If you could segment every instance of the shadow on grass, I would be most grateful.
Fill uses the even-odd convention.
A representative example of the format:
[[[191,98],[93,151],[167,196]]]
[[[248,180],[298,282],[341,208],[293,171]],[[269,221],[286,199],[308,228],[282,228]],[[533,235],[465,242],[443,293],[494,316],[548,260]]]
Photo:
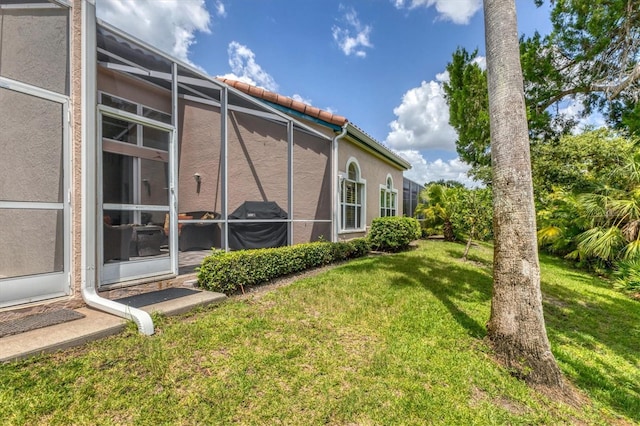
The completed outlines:
[[[467,313],[462,306],[465,303],[488,303],[491,297],[491,278],[489,274],[457,260],[450,263],[426,258],[418,252],[406,252],[401,254],[375,258],[375,262],[356,262],[342,267],[347,270],[364,273],[375,274],[376,269],[391,270],[402,275],[391,280],[390,285],[394,287],[421,287],[428,291],[445,306],[457,323],[463,327],[470,336],[481,339],[486,335],[486,328]]]
[[[640,386],[634,377],[617,367],[614,359],[623,359],[632,366],[640,365],[640,303],[609,292],[607,283],[572,268],[563,260],[541,255],[543,301],[547,329],[552,345],[559,347],[555,352],[557,358],[578,387],[590,393],[596,399],[636,422],[640,421]],[[388,283],[393,287],[420,287],[431,293],[450,313],[457,323],[465,329],[470,336],[480,339],[486,336],[486,329],[478,320],[470,315],[469,304],[485,304],[488,311],[491,297],[491,260],[472,255],[469,262],[459,261],[463,248],[450,246],[443,249],[450,259],[436,259],[423,252],[418,251],[406,252],[398,255],[382,256],[348,264],[343,267],[354,272],[376,274],[376,270],[390,270],[399,274]],[[598,345],[603,345],[618,358],[612,359],[598,352]],[[572,350],[583,354],[582,358],[572,357]],[[560,350],[566,344],[570,351]],[[593,351],[593,357],[589,357],[589,351]]]
[[[559,347],[555,352],[558,361],[573,370],[573,380],[576,385],[593,394],[599,394],[598,398],[635,421],[640,423],[640,385],[616,364],[616,360],[620,359],[632,366],[640,366],[640,304],[623,296],[618,297],[602,289],[608,289],[608,284],[602,280],[570,270],[560,261],[550,261],[545,257],[544,262],[549,265],[559,265],[564,269],[552,272],[572,282],[580,289],[575,289],[561,283],[542,277],[542,286],[545,317],[549,339]],[[614,359],[601,351],[602,346],[616,355]],[[572,351],[583,352],[583,357],[579,360]],[[560,350],[563,345],[571,346],[570,350]],[[585,351],[593,352],[593,356],[584,356]]]

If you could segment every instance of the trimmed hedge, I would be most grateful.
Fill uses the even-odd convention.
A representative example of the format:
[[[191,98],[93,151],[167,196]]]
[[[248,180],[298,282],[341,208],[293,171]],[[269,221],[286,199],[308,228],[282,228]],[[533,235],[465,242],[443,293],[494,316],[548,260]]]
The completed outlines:
[[[411,242],[420,238],[422,234],[421,228],[418,220],[414,218],[404,217],[381,217],[373,220],[368,237],[372,249],[382,251],[391,252],[395,252],[403,250],[407,248]]]
[[[203,260],[202,264],[198,269],[198,282],[200,286],[208,290],[217,291],[230,294],[245,286],[251,286],[261,284],[276,278],[334,262],[364,256],[370,251],[368,240],[361,238],[349,241],[333,243],[329,242],[316,242],[284,247],[226,252],[217,250]]]

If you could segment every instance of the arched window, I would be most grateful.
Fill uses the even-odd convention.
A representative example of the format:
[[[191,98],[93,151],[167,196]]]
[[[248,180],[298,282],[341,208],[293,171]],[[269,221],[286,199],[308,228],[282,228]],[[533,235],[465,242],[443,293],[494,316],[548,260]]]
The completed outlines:
[[[359,169],[356,163],[355,162],[351,162],[348,167],[348,178],[353,181],[359,181]]]
[[[397,216],[397,195],[398,191],[393,187],[393,181],[392,177],[388,174],[385,185],[380,185],[380,217],[391,216]]]
[[[365,228],[364,211],[364,206],[365,182],[361,177],[359,164],[355,158],[351,158],[347,163],[347,177],[341,181],[341,198],[340,202],[341,216],[340,227],[341,231],[357,231]]]

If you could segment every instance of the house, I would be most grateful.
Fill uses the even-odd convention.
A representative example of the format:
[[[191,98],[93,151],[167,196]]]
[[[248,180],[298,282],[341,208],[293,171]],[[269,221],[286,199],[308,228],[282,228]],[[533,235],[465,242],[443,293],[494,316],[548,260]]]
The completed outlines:
[[[147,313],[111,300],[116,289],[170,285],[192,253],[216,248],[229,249],[302,243],[322,239],[335,241],[364,235],[374,217],[402,214],[401,192],[402,172],[411,166],[345,118],[239,82],[215,79],[110,25],[96,20],[94,0],[0,0],[0,146],[4,147],[0,162],[0,320],[55,308],[87,305],[134,320],[143,333],[153,334],[153,324]]]

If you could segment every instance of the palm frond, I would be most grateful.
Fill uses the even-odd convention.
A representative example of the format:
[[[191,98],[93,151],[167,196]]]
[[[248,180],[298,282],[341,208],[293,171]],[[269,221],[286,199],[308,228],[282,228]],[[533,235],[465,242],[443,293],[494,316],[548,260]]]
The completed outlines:
[[[609,207],[610,211],[615,218],[617,223],[625,223],[632,220],[640,219],[640,205],[638,204],[638,200],[631,198],[626,198],[622,199],[610,200]]]
[[[627,244],[624,249],[622,255],[622,259],[625,260],[640,259],[640,240],[636,239]]]
[[[613,226],[608,228],[598,227],[590,229],[577,236],[578,243],[577,247],[584,255],[595,257],[607,261],[614,260],[624,246],[625,241],[620,228]]]
[[[606,217],[608,208],[611,198],[605,195],[594,193],[588,193],[584,194],[580,194],[577,198],[580,208],[584,211],[585,215],[597,219],[595,220],[601,219]]]
[[[583,258],[583,254],[577,249],[575,250],[574,250],[565,255],[565,258],[571,260],[579,260]]]
[[[552,243],[563,235],[563,228],[556,226],[550,225],[540,229],[537,233],[537,237],[539,245],[543,245]]]

